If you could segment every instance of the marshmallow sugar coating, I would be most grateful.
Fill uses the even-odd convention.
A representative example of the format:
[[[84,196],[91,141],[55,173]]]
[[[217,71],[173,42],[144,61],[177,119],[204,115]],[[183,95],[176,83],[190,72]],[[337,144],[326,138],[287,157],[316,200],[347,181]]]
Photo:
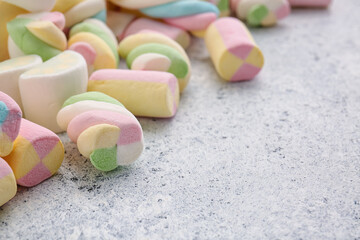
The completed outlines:
[[[148,1],[140,0],[110,0],[110,2],[111,2],[118,6],[130,9],[138,9],[150,7],[176,1],[177,0],[150,0],[152,1],[146,0]]]
[[[187,1],[178,1],[152,7],[140,9],[141,12],[148,16],[155,18],[159,18],[163,19],[166,23],[191,31],[200,31],[205,30],[210,23],[214,21],[218,17],[220,13],[218,8],[214,4],[207,2],[201,1],[189,0]]]
[[[63,108],[59,111],[57,119],[59,124],[66,129],[71,141],[76,142],[80,153],[89,159],[96,168],[102,171],[110,171],[119,166],[127,165],[133,163],[141,154],[144,149],[142,128],[137,120],[121,103],[105,94],[97,92],[89,92],[71,97],[65,102]]]
[[[86,63],[83,57],[79,54],[73,51],[64,51],[64,52],[42,64],[22,74],[19,80],[19,87],[25,115],[27,119],[47,128],[57,133],[62,131],[55,120],[58,112],[61,108],[64,101],[71,96],[85,92],[87,87],[88,76]]]
[[[61,12],[64,14],[66,21],[66,28],[69,28],[78,23],[86,19],[91,18],[95,18],[100,20],[104,22],[106,21],[106,1],[102,0],[56,0],[56,3],[52,11],[56,11]]]
[[[25,119],[22,119],[19,134],[14,143],[14,149],[11,154],[4,158],[8,163],[12,169],[16,178],[17,184],[27,187],[31,187],[36,185],[54,175],[61,165],[64,157],[64,148],[62,142],[56,134],[49,130]]]
[[[166,118],[174,116],[177,110],[179,99],[179,88],[177,79],[174,75],[166,72],[148,71],[125,70],[113,69],[105,69],[94,72],[91,76],[88,83],[88,91],[96,91],[104,93],[118,100],[132,113],[136,116]]]
[[[153,32],[141,32],[130,36],[129,36],[120,42],[118,49],[120,56],[127,59],[128,66],[135,70],[147,70],[162,71],[176,73],[178,72],[177,76],[180,89],[180,93],[185,89],[191,76],[191,66],[190,61],[184,49],[176,42],[165,35]],[[184,63],[186,63],[186,68],[184,64]]]
[[[272,1],[266,0],[232,0],[232,9],[236,14],[238,18],[242,20],[246,20],[249,25],[254,26],[272,26],[276,24],[280,20],[284,18],[289,15],[291,10],[289,5],[288,0],[270,0]]]
[[[21,74],[33,68],[42,64],[42,60],[40,56],[34,55],[21,56],[23,57],[14,58],[1,62],[0,63],[0,91],[1,91],[7,94],[17,102],[21,109],[23,109],[22,104],[19,88],[19,78]]]
[[[16,102],[12,98],[6,94],[0,91],[0,157],[4,157],[10,154],[13,149],[13,143],[18,135],[20,129],[20,125],[22,116],[22,112],[20,108]]]
[[[66,49],[67,42],[65,34],[51,21],[35,20],[25,16],[20,17],[14,19],[7,24],[7,28],[9,33],[8,43],[8,47],[9,53],[11,58],[26,55],[34,54],[38,55],[45,61],[59,54]]]
[[[142,31],[152,31],[164,34],[165,35],[179,43],[184,49],[188,48],[190,44],[191,39],[189,34],[181,28],[180,28],[154,20],[145,18],[138,18],[129,24],[124,34],[124,37],[135,34]]]
[[[12,170],[6,161],[0,157],[0,207],[10,200],[16,195],[17,189],[16,179]]]
[[[49,11],[54,7],[56,0],[45,0],[47,1],[41,0],[1,0],[3,1],[16,6],[20,8],[24,9],[30,12],[42,12]]]
[[[224,79],[230,81],[234,81],[249,80],[255,77],[259,73],[263,66],[264,62],[264,58],[262,52],[255,43],[250,33],[244,24],[236,18],[227,17],[219,19],[209,26],[206,32],[205,40],[206,46],[211,56],[212,61],[219,75]]]
[[[83,22],[76,25],[70,30],[69,49],[79,52],[86,59],[88,64],[92,65],[94,66],[88,66],[89,71],[101,69],[106,68],[117,68],[119,61],[119,57],[117,51],[117,40],[115,36],[109,28],[102,22],[96,19],[88,19]],[[85,51],[78,51],[77,45],[81,43],[88,45],[88,51],[84,52]],[[93,61],[89,61],[89,51],[95,52],[94,59]]]

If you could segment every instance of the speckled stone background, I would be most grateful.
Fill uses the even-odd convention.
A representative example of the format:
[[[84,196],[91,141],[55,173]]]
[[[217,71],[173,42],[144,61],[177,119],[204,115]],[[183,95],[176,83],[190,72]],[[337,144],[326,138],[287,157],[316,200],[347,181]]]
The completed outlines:
[[[99,172],[85,159],[80,156],[75,145],[62,135],[66,150],[66,158],[57,175],[32,189],[20,188],[16,197],[0,209],[0,239],[244,239],[360,239],[360,16],[356,10],[360,9],[360,0],[338,0],[327,10],[294,10],[292,15],[275,28],[251,30],[266,59],[266,66],[257,78],[248,82],[230,84],[223,81],[216,75],[202,40],[196,40],[189,50],[193,65],[194,73],[191,82],[182,98],[178,114],[171,120],[140,119],[146,140],[146,149],[140,159],[132,166],[107,173]]]

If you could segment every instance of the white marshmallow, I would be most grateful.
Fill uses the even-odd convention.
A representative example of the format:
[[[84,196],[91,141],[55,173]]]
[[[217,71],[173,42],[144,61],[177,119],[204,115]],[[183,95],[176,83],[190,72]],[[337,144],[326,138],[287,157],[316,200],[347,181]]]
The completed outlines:
[[[83,57],[79,54],[73,51],[66,51],[44,63],[24,73],[20,77],[19,84],[20,92],[23,104],[25,115],[27,119],[45,127],[55,132],[61,132],[62,130],[57,123],[56,118],[58,112],[61,108],[66,99],[67,99],[71,96],[85,92],[87,89],[88,76],[86,63]]]
[[[4,92],[14,99],[23,111],[22,103],[19,90],[19,78],[21,74],[35,67],[41,65],[42,61],[41,57],[34,55],[27,55],[29,56],[24,56],[16,58],[10,59],[0,63],[0,91]]]

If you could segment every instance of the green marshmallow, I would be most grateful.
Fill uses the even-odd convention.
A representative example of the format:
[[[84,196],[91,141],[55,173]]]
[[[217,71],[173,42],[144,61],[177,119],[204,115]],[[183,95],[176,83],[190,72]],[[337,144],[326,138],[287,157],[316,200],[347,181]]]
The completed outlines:
[[[32,34],[26,27],[26,25],[35,20],[24,18],[16,18],[11,21],[7,23],[7,29],[10,36],[15,43],[22,52],[27,55],[35,54],[40,56],[44,62],[45,61],[61,53],[61,51],[53,47],[42,41]]]
[[[96,101],[109,103],[120,106],[124,107],[120,102],[113,98],[103,93],[99,92],[88,92],[76,95],[75,95],[67,99],[63,105],[63,108],[72,104],[82,101],[91,100]]]
[[[113,170],[118,167],[117,160],[117,146],[113,146],[115,147],[108,148],[98,149],[93,152],[90,156],[90,160],[93,165],[99,170],[104,171],[109,171]]]
[[[115,57],[118,65],[119,63],[119,58],[117,50],[117,46],[113,44],[113,41],[112,41],[110,36],[99,27],[91,24],[87,22],[81,22],[83,23],[76,24],[70,31],[70,37],[71,37],[76,34],[82,32],[86,32],[91,33],[97,36],[107,43],[106,44],[110,47],[110,48]]]
[[[183,78],[187,75],[188,71],[188,67],[187,63],[181,54],[176,50],[166,45],[154,43],[148,43],[137,47],[130,52],[126,59],[127,64],[129,68],[130,68],[134,60],[138,57],[144,54],[151,53],[155,53],[163,55],[167,57],[171,60],[171,65],[169,69],[168,68],[168,72],[173,74],[178,78]]]
[[[259,4],[252,6],[249,11],[247,17],[247,23],[250,25],[255,27],[260,25],[262,20],[269,14],[269,10],[268,9],[265,5]]]

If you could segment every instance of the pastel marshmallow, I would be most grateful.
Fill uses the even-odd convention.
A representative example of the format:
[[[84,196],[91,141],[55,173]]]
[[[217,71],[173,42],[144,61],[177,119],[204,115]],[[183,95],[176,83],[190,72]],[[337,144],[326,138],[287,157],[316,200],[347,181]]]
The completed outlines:
[[[331,2],[331,0],[288,0],[291,6],[294,7],[314,7],[325,8],[329,6]]]
[[[255,43],[250,33],[244,24],[236,18],[227,17],[219,19],[209,26],[206,32],[205,39],[206,46],[210,54],[213,63],[219,75],[224,79],[230,81],[234,81],[249,80],[255,77],[259,73],[263,66],[264,62],[264,58],[262,52]]]
[[[7,60],[0,63],[0,91],[4,92],[14,99],[21,109],[23,109],[22,104],[19,88],[19,78],[21,74],[33,68],[42,64],[42,58],[36,55],[29,55]]]
[[[266,27],[275,25],[278,21],[284,18],[289,15],[291,11],[290,6],[287,0],[270,0],[272,1],[266,0],[233,0],[233,9],[240,20],[246,20],[249,25],[254,26],[262,26]]]
[[[17,189],[16,179],[12,170],[6,161],[0,157],[0,207],[2,206],[9,201],[16,195]]]
[[[203,13],[187,16],[175,18],[166,18],[163,20],[167,23],[177,27],[185,29],[189,31],[197,31],[206,30],[209,25],[217,19],[217,14],[212,12],[207,12],[209,13]]]
[[[124,37],[125,32],[128,27],[136,17],[135,15],[128,13],[113,11],[108,11],[107,18],[107,26],[112,30],[116,37],[120,40]]]
[[[231,11],[230,10],[230,0],[206,0],[209,2],[217,6],[220,12],[220,13],[219,17],[225,17],[229,16]]]
[[[90,19],[76,25],[71,29],[70,34],[70,38],[68,44],[70,49],[77,51],[77,48],[72,47],[74,44],[83,43],[90,45],[92,50],[96,53],[92,68],[95,70],[106,68],[117,68],[119,61],[119,56],[117,50],[117,40],[112,32],[105,24],[100,21],[96,19]],[[87,58],[88,56],[87,54],[82,56],[89,62]],[[81,54],[84,52],[80,51],[79,53]]]
[[[62,143],[58,136],[49,130],[25,119],[22,119],[19,134],[14,143],[14,150],[5,159],[12,169],[13,171],[18,185],[28,187],[32,187],[42,182],[55,174],[61,165],[64,157],[64,148]]]
[[[159,59],[149,58],[148,53],[153,53],[162,55],[168,58],[171,62],[171,67],[165,71],[175,73],[180,70],[180,75],[177,75],[180,89],[180,93],[185,89],[191,76],[191,64],[189,59],[186,53],[182,47],[176,42],[165,35],[153,32],[142,32],[129,36],[120,42],[118,49],[120,56],[127,59],[128,65],[133,69],[139,70],[141,69],[136,63],[133,68],[131,63],[139,61],[133,57],[141,57],[142,54],[146,54],[146,63],[145,61],[147,67],[141,70],[159,70],[158,68],[152,69],[150,67],[153,61],[157,62]],[[181,64],[177,65],[174,61],[170,60],[175,58],[180,60]],[[165,70],[166,68],[162,65],[161,69]],[[163,57],[160,59],[162,63],[164,59]],[[154,46],[153,50],[151,50],[151,46]],[[144,59],[139,62],[144,63]],[[186,63],[186,67],[184,67],[184,63]]]
[[[118,101],[102,93],[96,92],[88,92],[70,98],[65,102],[63,108],[59,111],[58,118],[59,125],[67,128],[67,132],[71,140],[76,142],[80,153],[91,161],[96,168],[102,171],[110,171],[120,166],[128,165],[134,162],[141,154],[144,148],[142,128],[136,118]]]
[[[88,76],[86,63],[83,57],[79,54],[73,51],[64,51],[64,52],[42,64],[22,74],[19,80],[19,87],[25,115],[27,119],[47,128],[55,132],[61,132],[62,130],[57,124],[56,119],[56,115],[61,108],[64,101],[68,98],[73,95],[82,93],[86,91]]]
[[[56,11],[61,12],[64,14],[66,21],[66,28],[69,28],[76,24],[81,22],[86,19],[91,18],[95,18],[104,22],[106,21],[106,4],[105,0],[57,0],[55,5],[52,11]]]
[[[12,98],[6,94],[0,91],[0,157],[4,157],[10,154],[13,149],[13,143],[18,135],[22,116],[22,112],[20,108],[16,102]]]
[[[210,3],[201,1],[193,0],[187,0],[185,1],[177,1],[151,7],[145,8],[140,9],[141,12],[150,17],[157,18],[175,18],[187,16],[204,13],[208,13],[210,12],[215,13],[218,17],[219,11],[217,7]]]
[[[0,55],[0,62],[6,60],[10,58],[8,50],[8,38],[7,23],[13,19],[17,16],[21,14],[27,13],[27,11],[14,5],[8,3],[1,0],[0,1],[0,50],[1,48]]]
[[[179,88],[177,79],[174,75],[166,72],[145,71],[105,69],[94,72],[89,79],[88,87],[88,91],[96,91],[104,93],[118,100],[132,113],[136,116],[151,117],[166,118],[174,116],[177,110],[179,99]]]
[[[1,0],[3,1],[16,6],[30,12],[38,12],[49,11],[54,7],[56,0],[45,0],[47,1],[41,0],[30,0],[32,1],[26,0]]]
[[[139,0],[109,0],[116,5],[124,8],[133,9],[138,9],[150,7],[167,3],[177,1],[175,0],[153,0],[149,1]]]
[[[127,28],[124,35],[126,37],[130,35],[132,35],[145,30],[161,33],[176,41],[177,42],[185,49],[189,47],[191,39],[189,34],[181,28],[162,23],[157,21],[145,18],[139,18],[135,20],[127,27]]]
[[[7,24],[7,28],[9,33],[8,44],[8,48],[9,54],[11,58],[27,55],[34,54],[38,55],[45,61],[59,54],[66,49],[67,45],[67,40],[65,35],[53,22],[49,21],[36,20],[29,18],[23,17],[19,17],[14,19]]]
[[[35,13],[31,13],[21,14],[16,17],[19,18],[27,18],[39,21],[47,21],[51,22],[57,27],[61,30],[63,30],[65,26],[65,19],[64,15],[60,12],[39,12]]]

